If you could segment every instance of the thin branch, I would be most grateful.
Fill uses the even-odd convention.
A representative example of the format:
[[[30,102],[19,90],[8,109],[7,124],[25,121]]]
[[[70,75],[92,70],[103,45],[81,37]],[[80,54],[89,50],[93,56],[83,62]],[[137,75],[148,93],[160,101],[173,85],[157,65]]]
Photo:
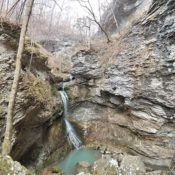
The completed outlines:
[[[7,17],[9,13],[10,15],[10,12],[14,13],[13,12],[15,8],[21,0],[17,0],[8,11],[6,15]]]
[[[94,12],[91,4],[89,0],[85,1],[86,0],[82,1],[84,0],[76,0],[79,2],[80,6],[81,6],[87,10],[93,18],[93,19],[89,17],[90,20],[95,22],[99,27],[102,32],[103,32],[106,37],[107,41],[107,43],[111,42],[107,33],[103,28],[99,21],[98,21]],[[87,4],[82,4],[84,3],[89,3]]]

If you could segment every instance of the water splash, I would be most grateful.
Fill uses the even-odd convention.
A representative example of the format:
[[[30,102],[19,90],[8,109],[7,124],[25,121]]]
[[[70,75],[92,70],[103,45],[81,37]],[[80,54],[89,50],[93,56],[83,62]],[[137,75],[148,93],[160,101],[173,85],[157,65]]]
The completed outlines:
[[[66,128],[68,139],[69,137],[69,140],[77,150],[78,149],[81,147],[82,143],[82,142],[79,138],[74,128],[67,118],[68,112],[68,98],[67,93],[63,90],[64,91],[60,91],[60,93],[64,106],[64,120]]]

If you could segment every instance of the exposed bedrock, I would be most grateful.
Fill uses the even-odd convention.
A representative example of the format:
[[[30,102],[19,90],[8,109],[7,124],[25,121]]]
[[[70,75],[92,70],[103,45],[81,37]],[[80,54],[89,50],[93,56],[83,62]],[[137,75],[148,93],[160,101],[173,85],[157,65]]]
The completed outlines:
[[[57,125],[53,120],[59,117],[62,108],[61,99],[54,86],[49,80],[51,75],[49,67],[47,65],[47,60],[52,56],[38,44],[34,43],[32,48],[29,38],[26,38],[25,49],[22,61],[22,68],[14,112],[13,125],[12,150],[11,155],[14,160],[18,160],[25,164],[32,163],[32,164],[37,163],[39,156],[42,163],[41,159],[47,159],[50,154],[62,146],[66,146],[65,142],[59,140],[63,137],[62,126],[59,120]],[[16,51],[18,44],[18,32],[19,27],[13,25],[5,22],[3,22],[0,29],[0,99],[0,150],[4,135],[6,118],[8,101],[10,90],[12,83],[14,74]],[[31,52],[33,53],[31,65],[30,66]],[[42,154],[42,158],[41,158],[40,154]]]
[[[84,128],[87,143],[91,143],[96,142],[110,144],[115,147],[119,146],[126,149],[127,152],[140,155],[149,169],[159,169],[168,168],[174,153],[175,147],[175,79],[175,16],[175,2],[172,0],[166,1],[162,0],[160,1],[150,1],[147,11],[141,14],[139,19],[129,27],[127,34],[123,35],[117,41],[106,46],[96,47],[91,51],[85,50],[81,50],[72,56],[73,67],[71,72],[77,79],[76,85],[70,87],[69,92],[72,103],[72,118],[78,120],[78,123]],[[134,14],[132,17],[135,18]]]

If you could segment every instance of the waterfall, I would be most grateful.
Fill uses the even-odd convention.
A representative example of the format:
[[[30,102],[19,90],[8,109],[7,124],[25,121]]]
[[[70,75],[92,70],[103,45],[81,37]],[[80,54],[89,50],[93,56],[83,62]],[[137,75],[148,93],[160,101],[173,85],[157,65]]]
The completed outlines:
[[[63,91],[59,91],[63,102],[64,108],[64,118],[66,118],[68,113],[68,97],[65,91],[64,92],[64,88]],[[63,85],[63,87],[64,87],[64,86]]]
[[[77,135],[76,131],[75,130],[72,125],[67,118],[68,112],[68,97],[65,91],[64,92],[64,88],[63,89],[62,91],[59,91],[64,105],[64,120],[67,133],[69,140],[73,145],[76,149],[79,149],[82,144],[82,142]],[[63,88],[64,86],[63,84]]]

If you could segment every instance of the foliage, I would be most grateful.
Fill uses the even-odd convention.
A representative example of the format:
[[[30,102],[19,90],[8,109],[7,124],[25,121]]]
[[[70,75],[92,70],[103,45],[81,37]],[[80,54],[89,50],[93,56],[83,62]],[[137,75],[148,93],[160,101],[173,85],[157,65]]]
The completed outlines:
[[[53,167],[52,169],[52,173],[61,173],[62,172],[60,168],[58,167]]]
[[[35,77],[33,74],[29,73],[27,74],[23,77],[23,81],[26,89],[26,94],[37,102],[39,102],[43,104],[47,104],[47,103],[51,102],[51,94],[50,85],[46,82],[45,82],[38,77]]]
[[[53,96],[57,96],[58,91],[56,87],[54,86],[56,85],[51,85],[51,93]]]

